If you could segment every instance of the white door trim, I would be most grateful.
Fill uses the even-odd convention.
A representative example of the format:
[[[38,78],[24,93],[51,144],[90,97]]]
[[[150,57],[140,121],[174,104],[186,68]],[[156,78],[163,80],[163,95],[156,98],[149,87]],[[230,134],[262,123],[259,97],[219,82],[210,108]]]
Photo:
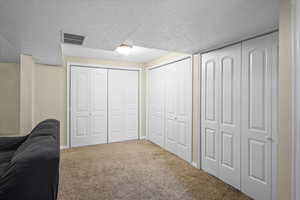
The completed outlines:
[[[293,138],[293,163],[292,168],[293,166],[292,175],[292,200],[296,200],[300,199],[300,141],[300,122],[299,124],[300,116],[300,19],[300,0],[292,0],[292,29],[293,37],[292,41],[293,45],[293,84]]]
[[[70,110],[71,103],[70,102],[71,98],[70,97],[71,89],[70,91],[71,83],[70,84],[71,78],[70,74],[71,70],[71,66],[75,66],[86,67],[95,68],[112,69],[127,70],[138,71],[139,73],[139,92],[141,88],[141,74],[142,68],[137,67],[133,67],[127,66],[129,67],[123,66],[119,66],[105,65],[89,64],[85,63],[67,62],[66,67],[67,85],[67,129],[67,137],[66,148],[71,148],[70,139],[71,138],[70,135]],[[142,116],[139,114],[139,138],[141,138],[141,119]],[[141,108],[141,95],[139,95],[139,112],[140,114]]]

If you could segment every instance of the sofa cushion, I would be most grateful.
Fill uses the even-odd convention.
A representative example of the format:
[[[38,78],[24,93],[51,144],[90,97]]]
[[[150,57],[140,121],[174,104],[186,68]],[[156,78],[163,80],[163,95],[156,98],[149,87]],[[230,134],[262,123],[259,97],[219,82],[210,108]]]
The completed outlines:
[[[14,199],[18,200],[20,199],[24,200],[41,199],[50,200],[56,199],[58,178],[59,160],[59,149],[55,140],[52,136],[42,136],[33,138],[26,144],[26,148],[14,155],[9,164],[6,168],[0,179],[0,199]],[[18,193],[14,192],[18,190]]]
[[[0,166],[0,178],[2,175],[6,170],[9,164],[8,162],[6,163],[1,163]]]
[[[58,130],[59,128],[55,122],[55,121],[48,120],[39,124],[31,133],[28,137],[26,141],[22,143],[16,151],[15,150],[14,156],[18,155],[21,151],[22,152],[29,146],[34,142],[37,140],[40,140],[37,138],[48,137],[52,137],[57,143],[57,134],[59,130]]]
[[[13,156],[15,151],[3,151],[5,152],[0,152],[0,178],[4,172],[7,168],[9,163],[11,160]]]
[[[56,120],[50,120],[52,119],[44,121],[39,124],[32,130],[30,136],[29,134],[29,138],[31,138],[39,136],[50,136],[50,135],[56,139],[57,141],[58,137],[57,133],[59,132],[59,125]]]
[[[57,196],[59,177],[59,154],[60,150],[59,145],[59,121],[55,120],[47,120],[42,122],[34,128],[32,132],[27,136],[15,138],[8,138],[0,139],[0,143],[7,148],[0,148],[0,200],[48,200],[56,200]]]
[[[0,152],[0,165],[3,163],[8,163],[11,159],[13,156],[15,151],[13,150],[9,151]]]

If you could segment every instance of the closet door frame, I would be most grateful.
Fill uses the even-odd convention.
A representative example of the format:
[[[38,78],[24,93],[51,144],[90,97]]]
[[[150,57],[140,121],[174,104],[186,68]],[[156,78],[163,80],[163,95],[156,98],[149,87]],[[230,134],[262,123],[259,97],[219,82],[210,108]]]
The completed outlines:
[[[182,55],[184,56],[179,56],[175,58],[171,59],[169,59],[160,63],[159,64],[148,67],[145,68],[146,78],[146,82],[145,80],[146,86],[146,112],[146,135],[144,138],[149,140],[149,120],[150,108],[149,104],[150,100],[149,96],[150,82],[150,70],[161,67],[164,67],[170,64],[181,61],[186,59],[190,59],[190,63],[192,73],[193,71],[193,59],[192,55]],[[193,110],[192,106],[193,96],[193,91],[192,93],[193,87],[193,74],[191,73],[191,96],[190,100],[191,100],[190,104],[189,113],[190,122],[189,123],[191,134],[190,142],[191,150],[190,154],[191,156],[190,161],[189,163],[194,166],[193,161],[193,144],[192,146],[193,140],[193,129],[192,127],[194,122],[193,121],[193,113],[192,115]],[[165,139],[165,134],[164,137]]]
[[[142,130],[141,124],[142,118],[142,112],[141,114],[142,109],[141,106],[142,106],[141,102],[142,96],[142,83],[141,79],[142,73],[142,68],[137,67],[123,66],[102,65],[83,63],[71,62],[67,62],[66,77],[67,92],[66,96],[67,104],[67,117],[66,126],[67,138],[66,144],[67,145],[59,147],[62,149],[66,149],[71,148],[71,141],[70,143],[71,137],[71,70],[72,66],[80,67],[93,68],[100,68],[109,70],[110,69],[121,70],[138,71],[138,99],[139,97],[138,104],[138,115],[139,113],[138,120],[139,118],[138,125],[138,139],[142,138],[142,134],[141,136]],[[108,125],[108,121],[107,119],[107,123]]]

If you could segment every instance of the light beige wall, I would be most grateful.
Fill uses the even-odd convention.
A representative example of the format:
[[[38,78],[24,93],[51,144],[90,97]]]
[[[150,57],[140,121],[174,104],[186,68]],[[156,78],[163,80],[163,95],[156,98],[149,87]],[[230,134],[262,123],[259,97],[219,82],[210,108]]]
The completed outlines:
[[[66,145],[66,115],[67,111],[66,98],[67,91],[66,86],[66,67],[60,66],[52,66],[46,65],[36,64],[34,70],[34,89],[33,87],[34,95],[33,105],[34,109],[34,125],[35,125],[44,120],[49,118],[56,119],[60,121],[60,139],[61,145]]]
[[[0,120],[0,135],[19,135],[19,80],[20,64],[14,63],[0,63]]]
[[[279,135],[278,158],[278,200],[291,200],[291,169],[292,158],[291,160],[292,152],[292,45],[291,36],[292,36],[291,29],[291,4],[290,0],[280,0],[280,8],[279,31],[279,121]]]
[[[154,60],[150,62],[144,64],[146,65],[143,66],[148,67],[150,67],[162,64],[163,63],[167,62],[171,60],[185,56],[188,56],[188,54],[179,53],[175,52],[170,52],[170,53],[166,55]]]
[[[34,62],[32,56],[22,55],[21,54],[20,65],[20,117],[19,121],[20,125],[20,135],[25,135],[29,134],[32,128],[33,124],[33,109],[32,105],[33,95],[33,90],[32,90],[34,78],[33,75],[34,66]]]

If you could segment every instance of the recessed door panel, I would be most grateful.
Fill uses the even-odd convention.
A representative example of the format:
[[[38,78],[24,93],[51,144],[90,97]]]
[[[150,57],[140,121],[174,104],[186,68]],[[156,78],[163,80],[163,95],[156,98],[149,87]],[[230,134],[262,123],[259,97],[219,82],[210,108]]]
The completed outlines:
[[[266,80],[267,60],[265,60],[266,56],[266,50],[262,48],[263,49],[254,49],[248,53],[249,65],[248,71],[249,77],[249,105],[250,107],[249,111],[250,116],[249,123],[249,128],[256,129],[264,131],[265,130],[266,104],[265,94],[266,86]]]
[[[230,169],[231,171],[234,167],[234,160],[236,163],[234,156],[234,136],[230,133],[225,132],[221,132],[221,163],[222,167],[225,167]]]
[[[217,90],[216,79],[216,60],[212,60],[214,59],[210,60],[209,60],[204,63],[205,71],[205,96],[205,120],[214,121],[216,121],[216,94]]]
[[[249,145],[248,143],[249,151],[249,162],[248,160],[249,166],[249,177],[257,181],[262,181],[260,182],[266,183],[266,175],[265,177],[266,171],[266,156],[265,158],[266,152],[266,145],[264,141],[259,141],[251,139],[249,139]]]
[[[76,119],[75,124],[76,122],[75,135],[77,137],[84,137],[88,136],[89,119],[87,116],[77,116]]]
[[[217,152],[216,145],[216,136],[217,138],[216,131],[214,131],[216,130],[208,129],[209,128],[205,129],[205,145],[205,156],[206,158],[211,160],[216,161],[217,158],[216,153]]]
[[[235,93],[234,88],[235,84],[237,84],[234,80],[235,76],[238,74],[234,73],[239,71],[240,70],[234,68],[241,67],[240,65],[235,67],[234,64],[238,61],[234,61],[233,57],[225,56],[224,56],[221,61],[221,80],[222,78],[221,87],[221,123],[226,124],[233,124],[234,106],[234,101]]]

